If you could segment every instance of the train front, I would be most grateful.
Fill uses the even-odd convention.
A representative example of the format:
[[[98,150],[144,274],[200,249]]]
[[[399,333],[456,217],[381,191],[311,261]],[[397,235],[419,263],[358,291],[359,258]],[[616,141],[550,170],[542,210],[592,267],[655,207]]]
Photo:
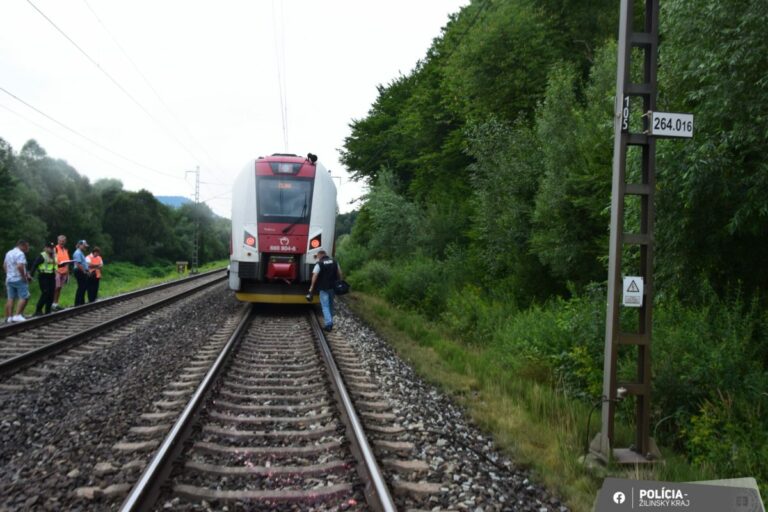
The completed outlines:
[[[314,256],[321,247],[330,253],[333,249],[336,211],[336,188],[328,172],[311,154],[306,158],[293,155],[276,154],[269,157],[262,157],[249,164],[236,179],[233,193],[232,229],[229,284],[240,301],[270,303],[305,303],[314,262]]]

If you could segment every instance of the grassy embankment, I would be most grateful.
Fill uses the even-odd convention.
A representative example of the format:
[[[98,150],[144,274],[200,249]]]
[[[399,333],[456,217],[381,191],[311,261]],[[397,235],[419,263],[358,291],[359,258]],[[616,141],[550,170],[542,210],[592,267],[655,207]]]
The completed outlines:
[[[146,287],[178,279],[180,276],[173,265],[165,266],[142,267],[129,263],[115,262],[117,263],[107,263],[103,269],[98,298],[102,299]],[[71,307],[74,303],[74,297],[77,286],[76,280],[70,275],[70,282],[62,289],[59,304],[65,307]],[[32,316],[40,296],[40,289],[36,276],[30,284],[31,297],[24,311],[25,316]],[[226,267],[228,260],[221,260],[203,265],[198,269],[202,272]],[[188,277],[188,273],[182,277]]]
[[[505,368],[502,358],[491,348],[474,346],[453,338],[443,326],[429,322],[422,316],[393,307],[381,299],[362,293],[352,293],[346,301],[355,312],[393,345],[401,356],[411,364],[421,376],[451,394],[481,427],[492,434],[500,448],[518,463],[532,469],[537,479],[552,489],[576,511],[590,511],[603,478],[609,475],[626,478],[678,481],[695,481],[715,478],[713,472],[704,467],[693,467],[667,447],[661,447],[666,462],[647,468],[616,468],[587,469],[580,458],[586,451],[588,421],[590,437],[600,430],[599,409],[590,414],[589,404],[565,396],[550,385],[539,383],[529,375],[517,375]],[[626,425],[617,425],[617,436],[624,447],[629,445],[632,433]]]

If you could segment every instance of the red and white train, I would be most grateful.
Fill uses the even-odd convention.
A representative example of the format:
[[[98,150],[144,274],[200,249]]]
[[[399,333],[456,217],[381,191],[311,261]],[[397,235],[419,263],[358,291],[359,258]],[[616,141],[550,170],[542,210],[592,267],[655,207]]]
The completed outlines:
[[[314,256],[321,247],[332,254],[334,241],[337,208],[335,184],[328,171],[317,161],[317,157],[310,153],[306,158],[290,154],[276,154],[251,161],[236,178],[232,198],[232,219],[229,285],[239,300],[249,302],[282,303],[304,303],[315,261]]]

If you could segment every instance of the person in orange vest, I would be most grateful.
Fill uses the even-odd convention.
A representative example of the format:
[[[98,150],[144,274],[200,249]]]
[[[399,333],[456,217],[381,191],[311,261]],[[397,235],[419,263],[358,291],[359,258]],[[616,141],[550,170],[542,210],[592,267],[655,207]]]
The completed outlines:
[[[57,244],[55,248],[55,257],[58,266],[55,278],[55,286],[53,294],[53,302],[51,307],[52,311],[58,311],[65,308],[62,308],[58,303],[62,287],[69,281],[69,265],[71,261],[66,245],[67,239],[65,235],[59,235],[57,239]]]
[[[101,251],[99,247],[95,246],[90,254],[85,258],[88,264],[88,273],[86,289],[89,303],[97,300],[101,275],[101,270],[103,266],[103,260],[101,256]]]

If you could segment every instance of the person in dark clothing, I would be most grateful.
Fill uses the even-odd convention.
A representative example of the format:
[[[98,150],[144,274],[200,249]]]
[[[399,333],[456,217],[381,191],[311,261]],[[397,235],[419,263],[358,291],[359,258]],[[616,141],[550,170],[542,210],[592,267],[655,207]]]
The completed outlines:
[[[337,262],[329,256],[325,250],[321,249],[316,253],[315,258],[317,262],[313,270],[310,288],[309,289],[308,300],[310,300],[314,289],[318,290],[319,297],[325,325],[324,329],[329,332],[333,329],[333,313],[334,285],[338,280],[343,279],[343,274]]]
[[[36,306],[34,316],[38,316],[44,313],[47,314],[51,313],[56,281],[56,272],[58,267],[54,250],[55,245],[53,242],[45,243],[44,251],[33,261],[30,273],[33,277],[36,271],[38,274],[38,280],[41,292],[39,300]]]
[[[77,283],[77,289],[75,295],[75,306],[83,305],[85,302],[85,296],[87,288],[88,264],[84,252],[89,246],[85,240],[80,240],[76,246],[76,250],[73,255],[74,273]]]

